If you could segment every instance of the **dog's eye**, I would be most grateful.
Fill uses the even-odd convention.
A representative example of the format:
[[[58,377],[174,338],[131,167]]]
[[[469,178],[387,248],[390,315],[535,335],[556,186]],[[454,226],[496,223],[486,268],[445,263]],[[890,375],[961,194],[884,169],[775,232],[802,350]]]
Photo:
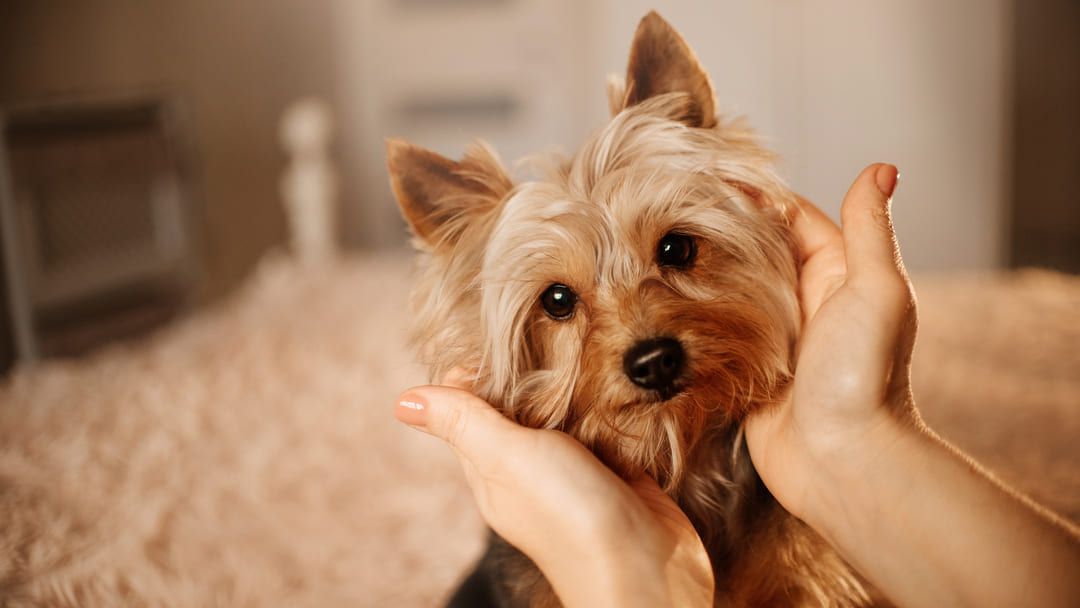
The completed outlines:
[[[692,264],[696,256],[696,244],[692,236],[673,232],[664,236],[657,245],[656,256],[658,265],[680,268],[687,268]]]
[[[568,286],[561,284],[553,284],[545,290],[541,297],[541,303],[546,313],[553,318],[557,320],[565,320],[570,318],[574,311],[577,300],[577,296]]]

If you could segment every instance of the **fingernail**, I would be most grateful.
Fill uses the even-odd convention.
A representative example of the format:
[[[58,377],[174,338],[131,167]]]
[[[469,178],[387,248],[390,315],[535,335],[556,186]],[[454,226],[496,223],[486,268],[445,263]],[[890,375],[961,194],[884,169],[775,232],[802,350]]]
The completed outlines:
[[[424,397],[415,393],[409,392],[400,396],[395,406],[394,412],[397,419],[402,422],[413,426],[426,427],[426,422],[428,403]]]
[[[877,186],[882,194],[887,198],[891,198],[895,190],[899,177],[898,169],[894,165],[885,164],[878,168],[875,177]]]

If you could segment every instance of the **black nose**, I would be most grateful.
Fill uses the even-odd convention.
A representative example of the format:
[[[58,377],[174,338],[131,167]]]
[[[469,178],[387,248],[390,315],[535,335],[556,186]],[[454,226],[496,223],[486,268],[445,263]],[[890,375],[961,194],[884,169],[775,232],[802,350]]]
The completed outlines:
[[[629,350],[624,357],[624,371],[631,381],[644,388],[657,390],[666,393],[671,392],[677,379],[681,374],[684,362],[684,352],[680,343],[675,339],[663,337],[640,341]]]

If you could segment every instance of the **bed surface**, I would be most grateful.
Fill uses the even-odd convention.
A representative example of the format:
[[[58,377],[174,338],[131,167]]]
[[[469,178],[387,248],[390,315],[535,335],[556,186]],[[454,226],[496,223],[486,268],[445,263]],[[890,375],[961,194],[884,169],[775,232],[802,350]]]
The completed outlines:
[[[318,267],[305,267],[272,255],[232,298],[139,342],[111,347],[77,361],[57,361],[18,371],[0,384],[0,605],[320,606],[437,606],[483,545],[483,528],[452,455],[440,442],[395,422],[392,401],[402,389],[426,380],[405,349],[410,260],[405,256],[356,256]],[[1027,271],[979,276],[915,277],[922,322],[915,358],[915,392],[928,424],[1010,482],[1076,522],[1080,517],[1080,278],[1046,272]]]

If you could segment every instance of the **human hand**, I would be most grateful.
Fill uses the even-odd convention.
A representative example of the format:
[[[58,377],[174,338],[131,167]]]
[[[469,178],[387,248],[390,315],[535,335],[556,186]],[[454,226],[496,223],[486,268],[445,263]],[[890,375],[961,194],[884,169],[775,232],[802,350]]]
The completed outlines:
[[[459,373],[445,385],[410,388],[399,397],[394,412],[401,421],[446,441],[459,459],[481,515],[494,531],[535,561],[566,606],[712,606],[714,584],[711,566],[703,545],[689,520],[651,478],[644,477],[627,484],[599,461],[591,452],[563,432],[525,428],[513,423],[466,389],[470,383]]]
[[[896,181],[895,167],[879,164],[866,168],[854,182],[842,203],[842,232],[822,212],[806,201],[792,224],[802,252],[800,295],[804,321],[794,379],[780,405],[748,417],[745,430],[751,457],[762,480],[781,504],[824,536],[842,556],[898,606],[953,605],[988,606],[1076,606],[1080,600],[1080,530],[1017,494],[924,426],[914,408],[909,371],[916,328],[915,300],[892,231],[888,202]]]
[[[873,466],[874,454],[888,446],[902,425],[918,421],[910,390],[909,369],[916,328],[915,301],[892,229],[889,204],[898,176],[894,166],[879,163],[864,169],[849,190],[842,205],[842,232],[822,211],[803,200],[792,222],[802,257],[799,290],[804,326],[798,349],[795,377],[782,403],[747,419],[746,436],[753,463],[768,488],[789,511],[804,519],[814,520],[814,510],[824,502],[811,494],[830,484],[821,483],[825,476],[849,473],[847,467]]]

